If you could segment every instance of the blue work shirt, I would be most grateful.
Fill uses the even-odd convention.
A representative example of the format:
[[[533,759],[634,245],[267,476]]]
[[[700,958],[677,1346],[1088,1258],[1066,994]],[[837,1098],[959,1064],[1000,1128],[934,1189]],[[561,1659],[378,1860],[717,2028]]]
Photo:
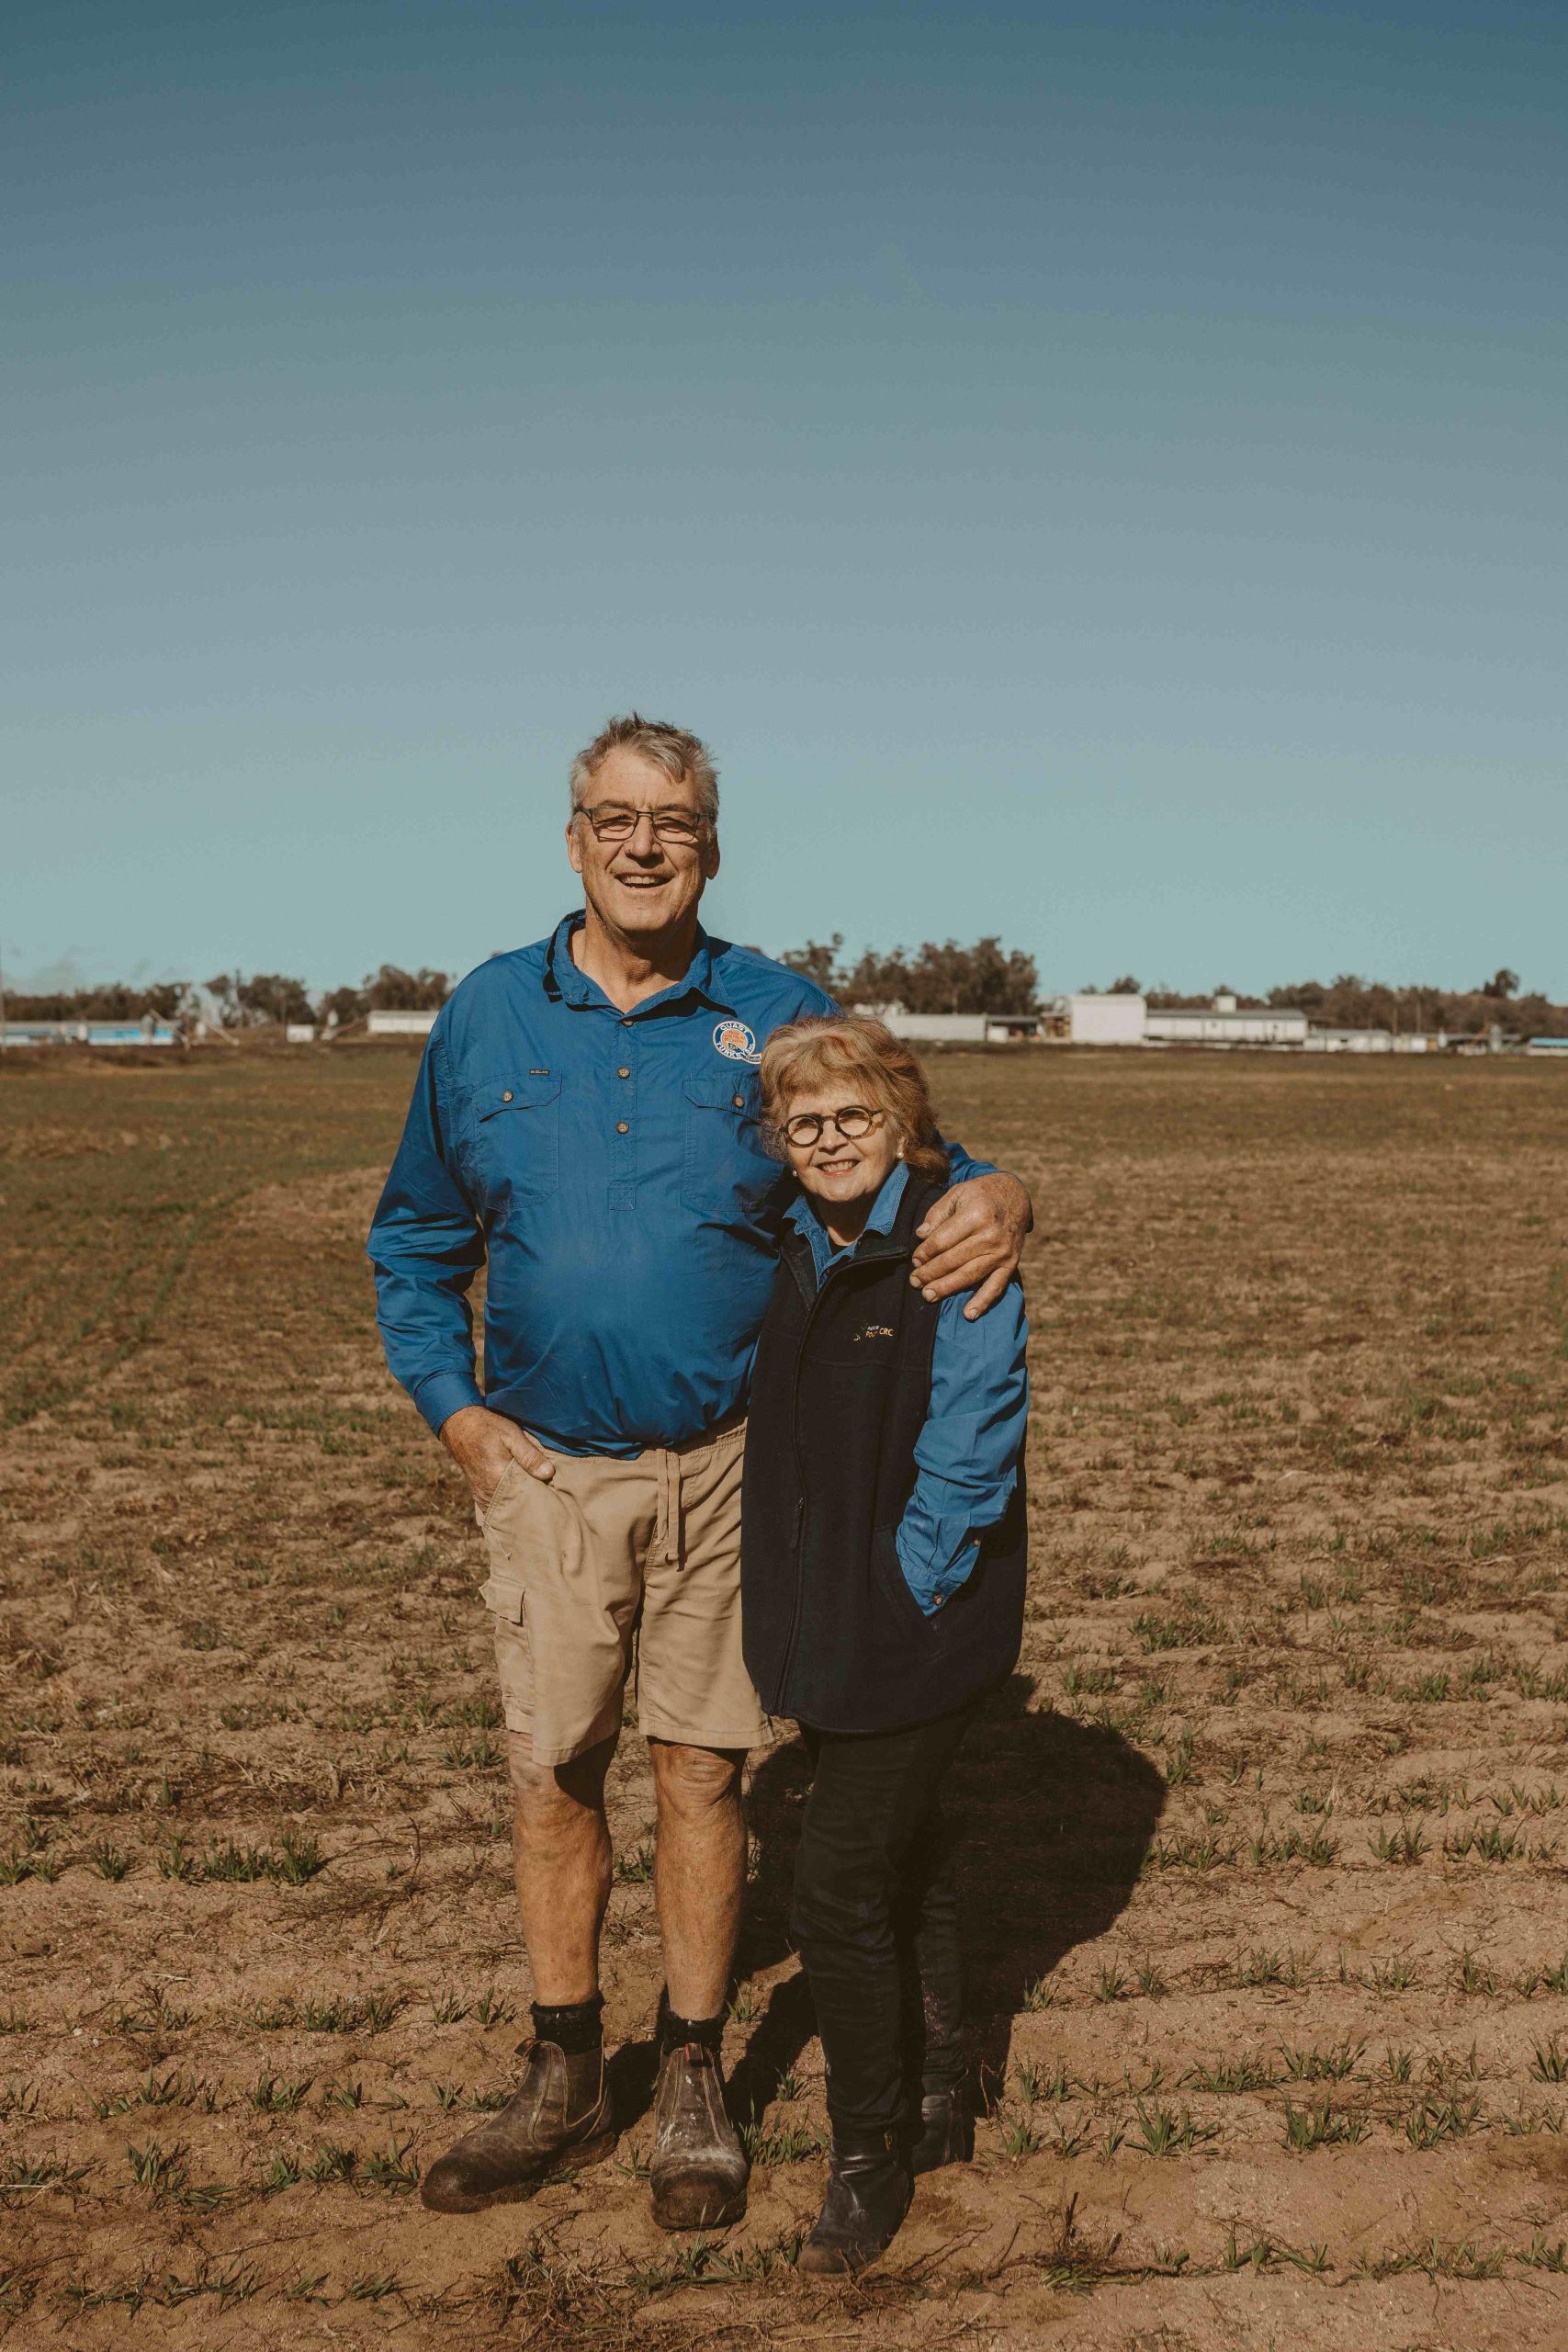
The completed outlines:
[[[962,1294],[942,1301],[933,1341],[930,1408],[915,1450],[918,1476],[895,1534],[904,1579],[920,1608],[931,1615],[967,1580],[978,1555],[978,1536],[1001,1520],[1015,1486],[1028,1416],[1027,1323],[1021,1286],[1015,1278],[985,1317],[966,1322]],[[818,1288],[830,1267],[852,1253],[853,1244],[836,1248],[810,1196],[802,1192],[786,1214],[810,1243]],[[901,1161],[889,1172],[868,1215],[864,1232],[890,1232],[909,1172]]]
[[[701,1435],[744,1402],[793,1181],[762,1145],[756,1066],[770,1032],[793,1019],[837,1009],[815,983],[758,954],[699,933],[685,977],[624,1014],[572,961],[569,941],[584,918],[567,915],[549,939],[489,960],[465,978],[437,1017],[424,1052],[404,1132],[369,1233],[388,1364],[434,1430],[457,1408],[483,1401],[558,1450],[628,1458]],[[484,1395],[477,1384],[468,1287],[487,1260]],[[955,1148],[955,1178],[983,1171]]]

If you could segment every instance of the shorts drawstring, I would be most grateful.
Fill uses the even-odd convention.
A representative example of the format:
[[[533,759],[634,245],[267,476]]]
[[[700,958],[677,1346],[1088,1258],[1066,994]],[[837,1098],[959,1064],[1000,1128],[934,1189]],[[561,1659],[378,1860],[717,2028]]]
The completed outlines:
[[[657,1449],[657,1509],[652,1550],[678,1571],[682,1564],[681,1484],[681,1457],[670,1449]]]

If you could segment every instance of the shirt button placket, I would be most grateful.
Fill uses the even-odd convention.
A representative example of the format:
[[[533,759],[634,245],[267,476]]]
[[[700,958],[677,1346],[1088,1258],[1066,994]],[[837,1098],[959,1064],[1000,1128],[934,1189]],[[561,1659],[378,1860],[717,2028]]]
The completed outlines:
[[[616,1164],[610,1189],[610,1205],[613,1210],[627,1212],[634,1208],[636,1194],[631,1148],[629,1143],[625,1152],[616,1153]],[[615,1066],[615,1073],[617,1082],[630,1089],[635,1085],[633,1066],[624,1061]],[[615,1131],[618,1137],[629,1137],[633,1124],[628,1115],[615,1119]],[[626,1051],[626,1041],[623,1036],[621,1050]]]

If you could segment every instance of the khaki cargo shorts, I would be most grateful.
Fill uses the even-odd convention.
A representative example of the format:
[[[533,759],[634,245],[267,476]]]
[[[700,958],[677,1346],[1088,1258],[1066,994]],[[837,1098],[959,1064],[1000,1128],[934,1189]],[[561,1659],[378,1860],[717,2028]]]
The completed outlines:
[[[513,1462],[479,1518],[490,1562],[484,1598],[491,1613],[507,1728],[532,1736],[535,1763],[560,1765],[620,1731],[626,1683],[633,1682],[639,1726],[648,1736],[707,1747],[742,1749],[764,1743],[772,1735],[742,1659],[740,1622],[740,1504],[745,1432],[743,1422],[676,1449],[649,1449],[636,1460],[552,1453],[554,1482],[543,1483]]]

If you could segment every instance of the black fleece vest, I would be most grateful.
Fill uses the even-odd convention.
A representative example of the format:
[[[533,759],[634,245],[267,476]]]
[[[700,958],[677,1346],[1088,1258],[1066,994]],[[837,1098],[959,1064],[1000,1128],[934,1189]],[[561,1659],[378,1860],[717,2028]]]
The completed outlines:
[[[747,1437],[742,1541],[743,1639],[746,1662],[767,1712],[840,1734],[908,1727],[953,1710],[1011,1668],[1021,1649],[1026,1563],[1026,1518],[1021,1473],[1004,1521],[984,1537],[976,1567],[964,1587],[930,1618],[919,1607],[903,1578],[894,1536],[917,1476],[915,1447],[928,1414],[938,1306],[926,1303],[908,1279],[916,1227],[942,1189],[910,1178],[890,1234],[868,1234],[818,1289],[808,1240],[786,1222],[780,1266],[754,1363]]]

